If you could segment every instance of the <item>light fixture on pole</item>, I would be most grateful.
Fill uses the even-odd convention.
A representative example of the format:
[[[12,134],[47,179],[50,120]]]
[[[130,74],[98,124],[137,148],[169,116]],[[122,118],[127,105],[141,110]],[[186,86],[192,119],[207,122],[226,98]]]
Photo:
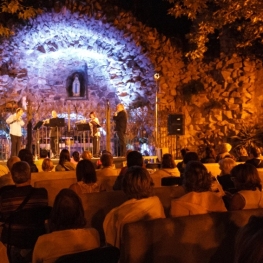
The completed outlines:
[[[155,73],[154,75],[154,79],[156,83],[156,91],[155,108],[155,146],[157,149],[158,143],[158,138],[157,140],[158,132],[158,93],[159,89],[158,85],[158,81],[160,77],[160,74],[159,73]]]

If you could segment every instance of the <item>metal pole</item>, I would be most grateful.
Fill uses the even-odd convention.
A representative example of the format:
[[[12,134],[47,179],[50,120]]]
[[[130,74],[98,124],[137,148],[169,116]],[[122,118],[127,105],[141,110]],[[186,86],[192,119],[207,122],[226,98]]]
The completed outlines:
[[[110,142],[111,135],[110,132],[111,131],[110,126],[110,109],[109,100],[107,100],[106,109],[106,149],[107,151],[111,151]]]

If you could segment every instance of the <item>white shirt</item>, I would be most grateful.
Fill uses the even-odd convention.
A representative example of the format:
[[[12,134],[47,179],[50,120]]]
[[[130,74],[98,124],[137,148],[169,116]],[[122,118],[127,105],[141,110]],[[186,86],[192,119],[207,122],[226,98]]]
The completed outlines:
[[[10,134],[16,136],[22,136],[22,131],[21,127],[25,124],[23,120],[22,119],[18,120],[15,119],[17,119],[17,115],[16,113],[12,115],[11,115],[7,118],[6,123],[10,125]]]

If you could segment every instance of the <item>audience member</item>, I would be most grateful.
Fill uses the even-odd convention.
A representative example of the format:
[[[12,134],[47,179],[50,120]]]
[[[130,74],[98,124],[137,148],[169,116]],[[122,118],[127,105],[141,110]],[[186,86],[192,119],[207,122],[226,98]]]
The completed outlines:
[[[143,166],[143,157],[141,153],[137,151],[129,151],[127,155],[127,166],[122,168],[113,186],[113,190],[122,190],[122,181],[125,174],[129,167],[136,166],[144,167]]]
[[[205,150],[205,154],[206,154],[204,158],[202,158],[201,162],[204,163],[215,163],[216,161],[215,162],[216,157],[216,153],[214,147],[210,145],[208,145]]]
[[[238,155],[237,162],[244,162],[248,160],[249,159],[247,151],[245,147],[240,147],[238,150]]]
[[[32,153],[31,154],[30,150],[26,149],[21,149],[18,154],[18,158],[19,157],[21,161],[24,161],[28,163],[29,164],[31,173],[36,172],[38,172],[38,169],[34,162],[34,157]]]
[[[228,210],[239,210],[246,209],[263,208],[262,188],[261,181],[259,177],[257,169],[252,164],[247,163],[243,164],[240,164],[234,167],[231,171],[231,176],[234,177],[234,183],[237,193],[233,194],[234,195],[227,194],[224,198],[225,203]]]
[[[14,163],[11,170],[12,178],[15,184],[13,188],[2,192],[0,198],[0,210],[4,224],[1,239],[4,244],[10,244],[11,237],[14,237],[16,241],[19,245],[9,247],[10,262],[14,263],[19,262],[27,262],[31,261],[33,244],[31,248],[24,249],[25,243],[35,242],[38,232],[36,228],[33,232],[31,226],[32,222],[28,222],[27,218],[21,218],[20,224],[17,222],[14,224],[11,219],[15,212],[23,210],[23,211],[27,211],[27,209],[40,208],[47,207],[48,201],[47,190],[43,188],[33,188],[30,183],[31,175],[29,163],[22,161]],[[39,229],[44,229],[44,219],[41,226],[37,213],[33,220],[35,220],[35,224],[38,224]],[[27,240],[24,239],[26,235]],[[29,240],[31,236],[32,240]]]
[[[0,188],[4,187],[2,186],[14,185],[14,183],[12,179],[11,172],[11,171],[13,164],[21,160],[20,159],[20,158],[16,156],[11,156],[7,161],[8,172],[4,175],[0,177]],[[1,191],[0,189],[0,193],[1,195]]]
[[[204,214],[212,212],[222,212],[226,210],[222,197],[218,194],[211,191],[212,182],[212,178],[211,174],[207,171],[206,167],[199,161],[192,161],[187,163],[184,175],[183,185],[185,189],[186,194],[181,197],[177,199],[172,200],[171,205],[171,210],[170,212],[171,216],[176,217],[183,216],[200,214]]]
[[[79,195],[86,193],[99,192],[107,190],[102,186],[103,185],[97,183],[97,178],[95,169],[93,163],[89,160],[82,160],[77,164],[76,171],[77,183],[73,184],[69,187]]]
[[[183,177],[185,168],[188,163],[188,162],[193,161],[199,161],[199,158],[196,152],[188,151],[185,155],[184,154],[183,163],[180,169],[181,170],[177,169],[180,171],[180,177]],[[178,166],[177,167],[178,169]]]
[[[7,250],[5,245],[0,241],[0,253],[1,263],[10,263],[7,255]]]
[[[71,162],[76,165],[77,165],[80,160],[80,155],[78,151],[74,151],[72,154]]]
[[[183,168],[184,164],[183,166],[183,161],[177,163],[177,168],[179,171],[181,175],[182,175],[184,171],[184,166]],[[185,147],[180,150],[182,159],[184,159],[185,154],[190,151],[188,148]]]
[[[167,153],[162,156],[161,169],[156,170],[155,172],[151,174],[152,177],[156,177],[157,176],[161,178],[171,176],[179,176],[178,171],[178,170],[176,167],[175,161],[174,160],[171,154]]]
[[[111,210],[106,216],[103,225],[106,241],[109,244],[120,248],[120,240],[123,226],[125,224],[142,220],[149,220],[159,218],[165,218],[164,209],[162,204],[157,196],[152,196],[153,186],[152,178],[146,169],[140,166],[133,166],[129,167],[123,179],[122,184],[122,188],[125,194],[128,196],[129,200],[125,202],[121,205]]]
[[[59,162],[55,169],[57,171],[69,171],[74,170],[76,169],[76,165],[70,162],[70,155],[68,150],[67,149],[63,149],[60,153]]]
[[[53,170],[54,166],[54,165],[51,159],[47,158],[45,158],[42,163],[42,170],[45,172],[51,172]]]
[[[236,192],[235,186],[233,181],[233,177],[230,175],[232,168],[236,166],[236,162],[231,158],[223,158],[225,159],[221,159],[218,163],[219,163],[219,167],[221,171],[220,175],[216,176],[218,181],[221,185],[224,191],[227,191],[232,193]]]
[[[99,234],[94,228],[84,228],[86,224],[86,220],[84,216],[84,211],[81,200],[77,194],[70,189],[62,189],[58,194],[55,199],[51,214],[49,225],[50,231],[51,233],[40,236],[37,241],[33,253],[33,263],[43,263],[45,262],[54,263],[60,256],[88,250],[96,248],[100,246]]]
[[[231,158],[235,159],[233,155],[230,154],[230,152],[232,148],[232,146],[228,143],[223,143],[219,145],[218,146],[218,155],[216,157],[216,162],[220,162],[218,161],[225,158]]]
[[[235,256],[234,263],[262,263],[263,261],[263,217],[261,217],[251,216],[248,223],[242,228],[241,228],[237,234],[236,238],[235,247]]]
[[[105,176],[116,176],[118,175],[117,170],[114,165],[113,162],[113,156],[111,154],[105,153],[101,155],[100,159],[102,164],[102,168],[98,169],[96,172],[98,177]]]
[[[81,156],[83,160],[88,160],[92,159],[92,153],[90,151],[87,150],[83,151],[83,152]]]
[[[263,168],[263,162],[260,149],[257,147],[251,146],[249,149],[249,159],[245,162],[253,165],[257,168]]]

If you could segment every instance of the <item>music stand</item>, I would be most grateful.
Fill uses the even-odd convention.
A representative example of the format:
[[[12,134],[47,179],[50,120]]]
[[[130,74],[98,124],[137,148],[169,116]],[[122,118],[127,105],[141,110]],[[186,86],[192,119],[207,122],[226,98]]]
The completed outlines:
[[[96,142],[94,142],[94,139],[95,134],[93,134],[93,145],[92,152],[94,156],[94,148],[95,148],[97,152],[95,152],[96,157],[99,153],[99,149],[100,150],[98,138],[100,136],[96,136]],[[96,129],[101,128],[101,125],[96,122],[91,120],[89,123],[96,128]],[[94,143],[96,144],[96,147],[94,147]],[[96,133],[99,131],[97,129],[97,132]],[[94,133],[94,130],[93,131]]]
[[[45,122],[41,121],[38,121],[36,125],[34,126],[33,130],[36,130],[37,132],[37,155],[38,153],[40,158],[40,152],[39,137],[39,130],[43,124]]]
[[[63,118],[51,118],[49,121],[49,126],[52,127],[56,127],[57,129],[57,155],[59,151],[59,145],[58,132],[58,128],[60,127],[64,127],[65,125],[65,119]]]
[[[83,133],[83,148],[85,152],[85,133],[86,131],[90,131],[91,130],[90,127],[89,123],[78,123],[77,125],[76,123],[77,131],[82,131]],[[88,135],[88,139],[89,141],[89,137]]]

